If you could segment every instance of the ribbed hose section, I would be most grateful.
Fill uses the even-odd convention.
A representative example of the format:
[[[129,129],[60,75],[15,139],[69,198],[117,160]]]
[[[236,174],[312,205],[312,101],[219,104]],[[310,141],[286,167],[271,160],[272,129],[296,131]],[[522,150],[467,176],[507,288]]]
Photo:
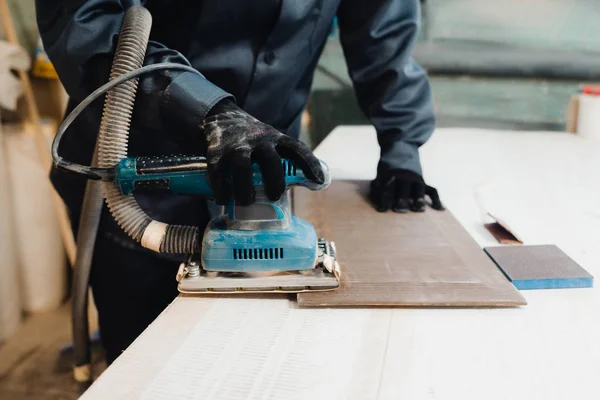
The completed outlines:
[[[180,253],[187,254],[199,252],[198,241],[197,239],[199,234],[198,228],[190,226],[185,226],[169,225],[166,229],[166,233],[163,241],[160,247],[160,252],[173,253]]]
[[[72,284],[72,330],[74,357],[74,377],[79,382],[86,383],[91,382],[92,379],[88,313],[88,286],[95,243],[104,200],[102,192],[101,182],[89,180],[86,185],[81,215],[79,221],[79,228],[77,238],[77,249]],[[91,166],[97,166],[97,155],[95,151]]]
[[[124,196],[112,182],[103,182],[102,186],[108,207],[120,227],[131,237],[152,250],[171,253],[198,253],[198,238],[199,230],[195,227],[171,226],[156,222],[151,225],[153,221],[139,206],[133,196]],[[129,129],[135,101],[138,79],[132,79],[110,90],[107,94],[99,135],[99,168],[112,168],[127,156]],[[134,6],[128,9],[123,23],[110,76],[113,79],[125,73],[142,68],[151,27],[151,14],[142,6]]]
[[[112,89],[107,94],[99,134],[99,167],[110,168],[118,164],[120,160],[127,157],[129,129],[138,85],[138,79],[133,79]],[[151,14],[144,7],[134,6],[127,10],[121,30],[110,76],[111,80],[127,72],[142,68],[152,21]],[[139,242],[145,229],[152,220],[139,206],[132,196],[124,196],[112,182],[103,182],[102,185],[108,208],[122,229]]]

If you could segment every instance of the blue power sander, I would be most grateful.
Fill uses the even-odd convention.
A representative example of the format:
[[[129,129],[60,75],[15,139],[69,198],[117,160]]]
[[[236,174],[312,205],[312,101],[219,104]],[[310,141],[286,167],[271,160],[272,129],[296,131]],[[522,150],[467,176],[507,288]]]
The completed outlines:
[[[249,206],[238,206],[234,201],[221,207],[221,213],[210,221],[203,236],[199,263],[192,254],[181,264],[177,278],[179,282],[179,291],[187,293],[283,292],[296,292],[330,290],[339,287],[340,268],[336,258],[334,244],[318,237],[313,226],[302,219],[292,216],[288,189],[299,185],[314,191],[326,188],[331,180],[327,165],[321,161],[325,176],[324,184],[318,184],[306,178],[303,172],[291,160],[283,159],[281,167],[285,176],[286,190],[280,201],[270,202],[264,193],[264,186],[259,166],[253,164],[253,181],[256,192],[256,202]],[[123,195],[129,196],[138,188],[167,190],[174,194],[199,195],[212,199],[212,191],[207,180],[207,163],[204,157],[175,156],[125,158],[115,168],[114,182]]]

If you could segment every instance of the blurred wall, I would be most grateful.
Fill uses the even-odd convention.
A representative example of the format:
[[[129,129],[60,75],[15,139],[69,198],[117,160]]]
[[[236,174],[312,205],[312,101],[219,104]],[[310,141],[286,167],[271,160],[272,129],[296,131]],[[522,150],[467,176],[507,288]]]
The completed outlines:
[[[34,59],[38,38],[38,32],[35,13],[35,0],[7,0],[20,44],[28,53]],[[32,77],[32,84],[40,113],[43,118],[50,118],[57,121],[62,119],[66,106],[67,96],[58,80],[37,78]],[[19,106],[19,112],[15,114],[6,113],[2,116],[7,120],[21,119],[25,111],[24,99],[21,99]],[[4,30],[0,23],[0,39],[5,39]]]
[[[430,40],[457,40],[473,42],[487,42],[527,47],[565,49],[600,52],[600,35],[598,31],[598,21],[600,21],[600,0],[426,0],[427,14],[426,37]]]
[[[35,12],[34,0],[7,0],[19,39],[20,43],[28,52],[32,57],[35,50],[38,35]],[[0,38],[5,40],[4,33],[4,29],[0,29]]]

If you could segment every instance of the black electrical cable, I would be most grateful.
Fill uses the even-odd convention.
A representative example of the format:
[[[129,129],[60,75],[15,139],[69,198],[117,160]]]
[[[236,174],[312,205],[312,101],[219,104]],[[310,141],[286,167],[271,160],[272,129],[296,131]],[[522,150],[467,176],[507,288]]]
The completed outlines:
[[[144,74],[161,70],[178,70],[201,74],[192,67],[187,65],[174,63],[159,63],[145,66],[139,69],[121,75],[98,88],[89,95],[78,105],[73,110],[64,120],[59,127],[55,137],[53,141],[51,150],[54,163],[57,168],[83,175],[92,180],[114,181],[114,168],[94,168],[90,166],[86,166],[65,160],[58,154],[58,150],[62,137],[71,124],[81,113],[85,109],[93,102],[111,89],[127,81]]]

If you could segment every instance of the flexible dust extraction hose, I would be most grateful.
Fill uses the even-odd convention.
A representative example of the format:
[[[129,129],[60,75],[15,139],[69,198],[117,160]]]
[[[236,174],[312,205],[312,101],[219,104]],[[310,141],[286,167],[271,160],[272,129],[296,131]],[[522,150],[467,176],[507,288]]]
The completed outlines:
[[[106,98],[104,111],[99,131],[98,144],[99,168],[111,168],[118,164],[120,160],[127,157],[129,129],[137,90],[138,79],[132,79],[110,90]],[[140,7],[133,7],[128,10],[121,32],[110,76],[111,80],[125,73],[141,68],[143,64],[151,23],[150,15],[148,11]],[[146,227],[150,224],[151,220],[141,209],[133,197],[122,195],[112,182],[103,182],[102,186],[108,207],[122,229],[139,242]],[[127,16],[133,16],[128,21]]]
[[[158,252],[177,253],[194,253],[198,251],[198,228],[191,226],[175,226],[152,220],[140,207],[134,197],[123,195],[113,182],[101,182],[108,208],[119,225],[126,233],[144,247]],[[103,116],[99,132],[98,147],[99,168],[112,168],[127,156],[129,129],[137,88],[138,80],[134,79],[118,86],[108,92]],[[132,17],[124,22],[111,73],[111,78],[142,68],[151,25],[150,13],[142,7],[134,6],[127,11]]]
[[[63,121],[52,144],[52,154],[56,167],[85,176],[91,180],[87,183],[79,227],[77,256],[73,282],[72,316],[73,322],[73,344],[75,356],[74,374],[77,381],[89,383],[91,379],[91,356],[87,312],[87,293],[93,253],[104,197],[111,213],[121,228],[144,247],[160,252],[183,254],[197,253],[199,249],[198,239],[199,229],[193,226],[175,226],[152,220],[139,206],[133,196],[125,196],[114,185],[114,168],[122,159],[127,157],[129,130],[140,75],[161,70],[177,70],[200,74],[189,65],[169,63],[154,64],[142,67],[151,28],[151,14],[136,1],[126,11],[108,83],[97,89],[79,104]],[[70,125],[81,112],[104,93],[107,93],[97,142],[91,168],[62,159],[58,153],[60,140]]]
[[[74,377],[77,382],[87,383],[92,381],[91,360],[88,313],[88,293],[89,279],[94,248],[104,200],[100,182],[89,180],[86,185],[80,218],[77,239],[77,250],[72,282],[72,330],[74,361]],[[95,153],[92,164],[97,165],[97,157]]]
[[[185,226],[174,226],[151,220],[139,207],[133,198],[129,196],[117,195],[114,191],[115,196],[107,201],[113,215],[121,227],[140,226],[140,230],[130,229],[125,229],[130,236],[140,242],[142,246],[158,252],[185,254],[195,253],[199,252],[197,227]],[[65,118],[59,127],[51,147],[54,164],[57,168],[84,176],[91,180],[98,180],[114,184],[115,174],[115,165],[110,165],[110,161],[106,163],[110,167],[85,166],[63,159],[59,154],[58,150],[63,136],[74,120],[92,103],[106,93],[116,88],[120,85],[142,75],[162,70],[173,70],[189,72],[201,75],[198,71],[189,65],[173,63],[160,63],[149,65],[118,75],[105,84],[95,90],[73,109],[69,115]],[[121,153],[126,152],[128,135],[127,129],[122,127],[117,136],[117,144],[107,150],[114,155],[115,149]],[[119,112],[113,110],[119,118]],[[110,146],[109,140],[104,141]],[[114,126],[108,126],[114,130]],[[137,222],[132,225],[131,221]]]
[[[87,313],[88,285],[95,240],[102,210],[103,201],[102,186],[108,183],[89,180],[86,187],[77,241],[78,247],[73,281],[72,320],[74,356],[75,360],[74,375],[77,382],[90,382],[92,377],[91,370],[91,354]],[[137,79],[128,81],[110,90],[106,99],[98,139],[91,167],[103,166],[116,157],[127,157],[127,138],[137,86]],[[133,6],[126,11],[110,76],[112,80],[123,73],[142,68],[151,26],[151,14],[142,6]],[[121,203],[113,201],[112,208],[116,210]],[[112,193],[108,191],[109,196],[114,197]]]

